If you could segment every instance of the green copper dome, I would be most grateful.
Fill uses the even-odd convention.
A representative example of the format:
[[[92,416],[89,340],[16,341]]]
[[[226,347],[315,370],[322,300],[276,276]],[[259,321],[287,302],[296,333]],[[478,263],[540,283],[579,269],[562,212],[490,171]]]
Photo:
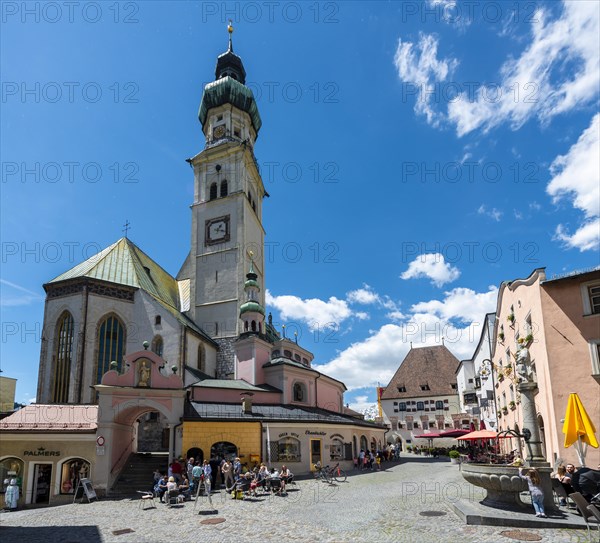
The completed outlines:
[[[258,133],[262,125],[262,121],[259,114],[257,105],[251,89],[229,76],[225,76],[211,83],[209,83],[205,86],[199,110],[198,117],[203,127],[204,127],[210,109],[226,104],[231,104],[239,109],[248,113],[251,119],[255,132]]]
[[[249,301],[241,305],[240,310],[240,318],[244,313],[251,312],[255,312],[265,315],[265,311],[263,307],[258,303],[254,301]]]
[[[244,285],[245,285],[245,288],[251,287],[255,287],[259,289],[260,289],[259,283],[254,279],[247,279]]]

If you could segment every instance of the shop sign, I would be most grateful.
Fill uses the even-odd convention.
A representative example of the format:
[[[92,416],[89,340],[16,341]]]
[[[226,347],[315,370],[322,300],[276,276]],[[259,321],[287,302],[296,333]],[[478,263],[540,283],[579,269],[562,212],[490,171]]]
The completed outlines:
[[[46,457],[60,457],[61,455],[60,451],[55,451],[47,450],[41,447],[36,450],[24,450],[23,456]]]
[[[300,437],[299,434],[298,434],[294,432],[283,432],[278,435],[279,439],[280,438],[290,435],[293,437],[298,438]]]
[[[311,431],[307,430],[306,430],[305,434],[308,435],[312,435],[325,436],[326,434],[326,432]]]

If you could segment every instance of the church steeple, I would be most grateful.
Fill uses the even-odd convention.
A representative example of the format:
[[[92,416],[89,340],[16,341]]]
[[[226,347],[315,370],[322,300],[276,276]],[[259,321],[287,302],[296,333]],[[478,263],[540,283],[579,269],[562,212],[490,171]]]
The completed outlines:
[[[250,268],[246,276],[246,281],[244,285],[244,290],[246,294],[246,302],[240,306],[240,319],[242,319],[244,324],[243,329],[244,332],[255,332],[264,333],[264,325],[265,311],[259,300],[260,287],[257,280],[259,276],[254,272],[253,254],[250,250]]]
[[[246,73],[241,58],[234,53],[233,48],[232,41],[233,27],[230,19],[228,27],[229,39],[228,50],[217,58],[217,61],[215,73],[215,80],[218,80],[224,77],[229,76],[245,85]]]

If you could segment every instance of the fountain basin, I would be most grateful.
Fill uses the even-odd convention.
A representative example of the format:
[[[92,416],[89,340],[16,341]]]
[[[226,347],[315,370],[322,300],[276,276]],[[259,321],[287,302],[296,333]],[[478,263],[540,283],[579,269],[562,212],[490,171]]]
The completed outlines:
[[[527,482],[519,477],[519,468],[505,465],[466,463],[461,464],[461,472],[465,480],[472,484],[483,488],[487,491],[487,495],[482,503],[489,506],[504,508],[517,507],[519,508],[528,506],[520,500],[520,493],[528,490]]]

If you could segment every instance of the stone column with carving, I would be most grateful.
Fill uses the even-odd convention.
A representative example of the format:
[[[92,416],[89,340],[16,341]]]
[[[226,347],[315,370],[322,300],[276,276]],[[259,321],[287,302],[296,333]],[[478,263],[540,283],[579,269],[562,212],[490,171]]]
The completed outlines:
[[[540,474],[542,487],[544,492],[544,508],[555,509],[554,504],[552,486],[550,477],[552,470],[549,464],[543,455],[542,445],[535,403],[535,396],[539,391],[536,381],[525,381],[518,384],[517,388],[521,395],[522,433],[530,436],[526,440],[527,459],[530,466],[536,468]]]

